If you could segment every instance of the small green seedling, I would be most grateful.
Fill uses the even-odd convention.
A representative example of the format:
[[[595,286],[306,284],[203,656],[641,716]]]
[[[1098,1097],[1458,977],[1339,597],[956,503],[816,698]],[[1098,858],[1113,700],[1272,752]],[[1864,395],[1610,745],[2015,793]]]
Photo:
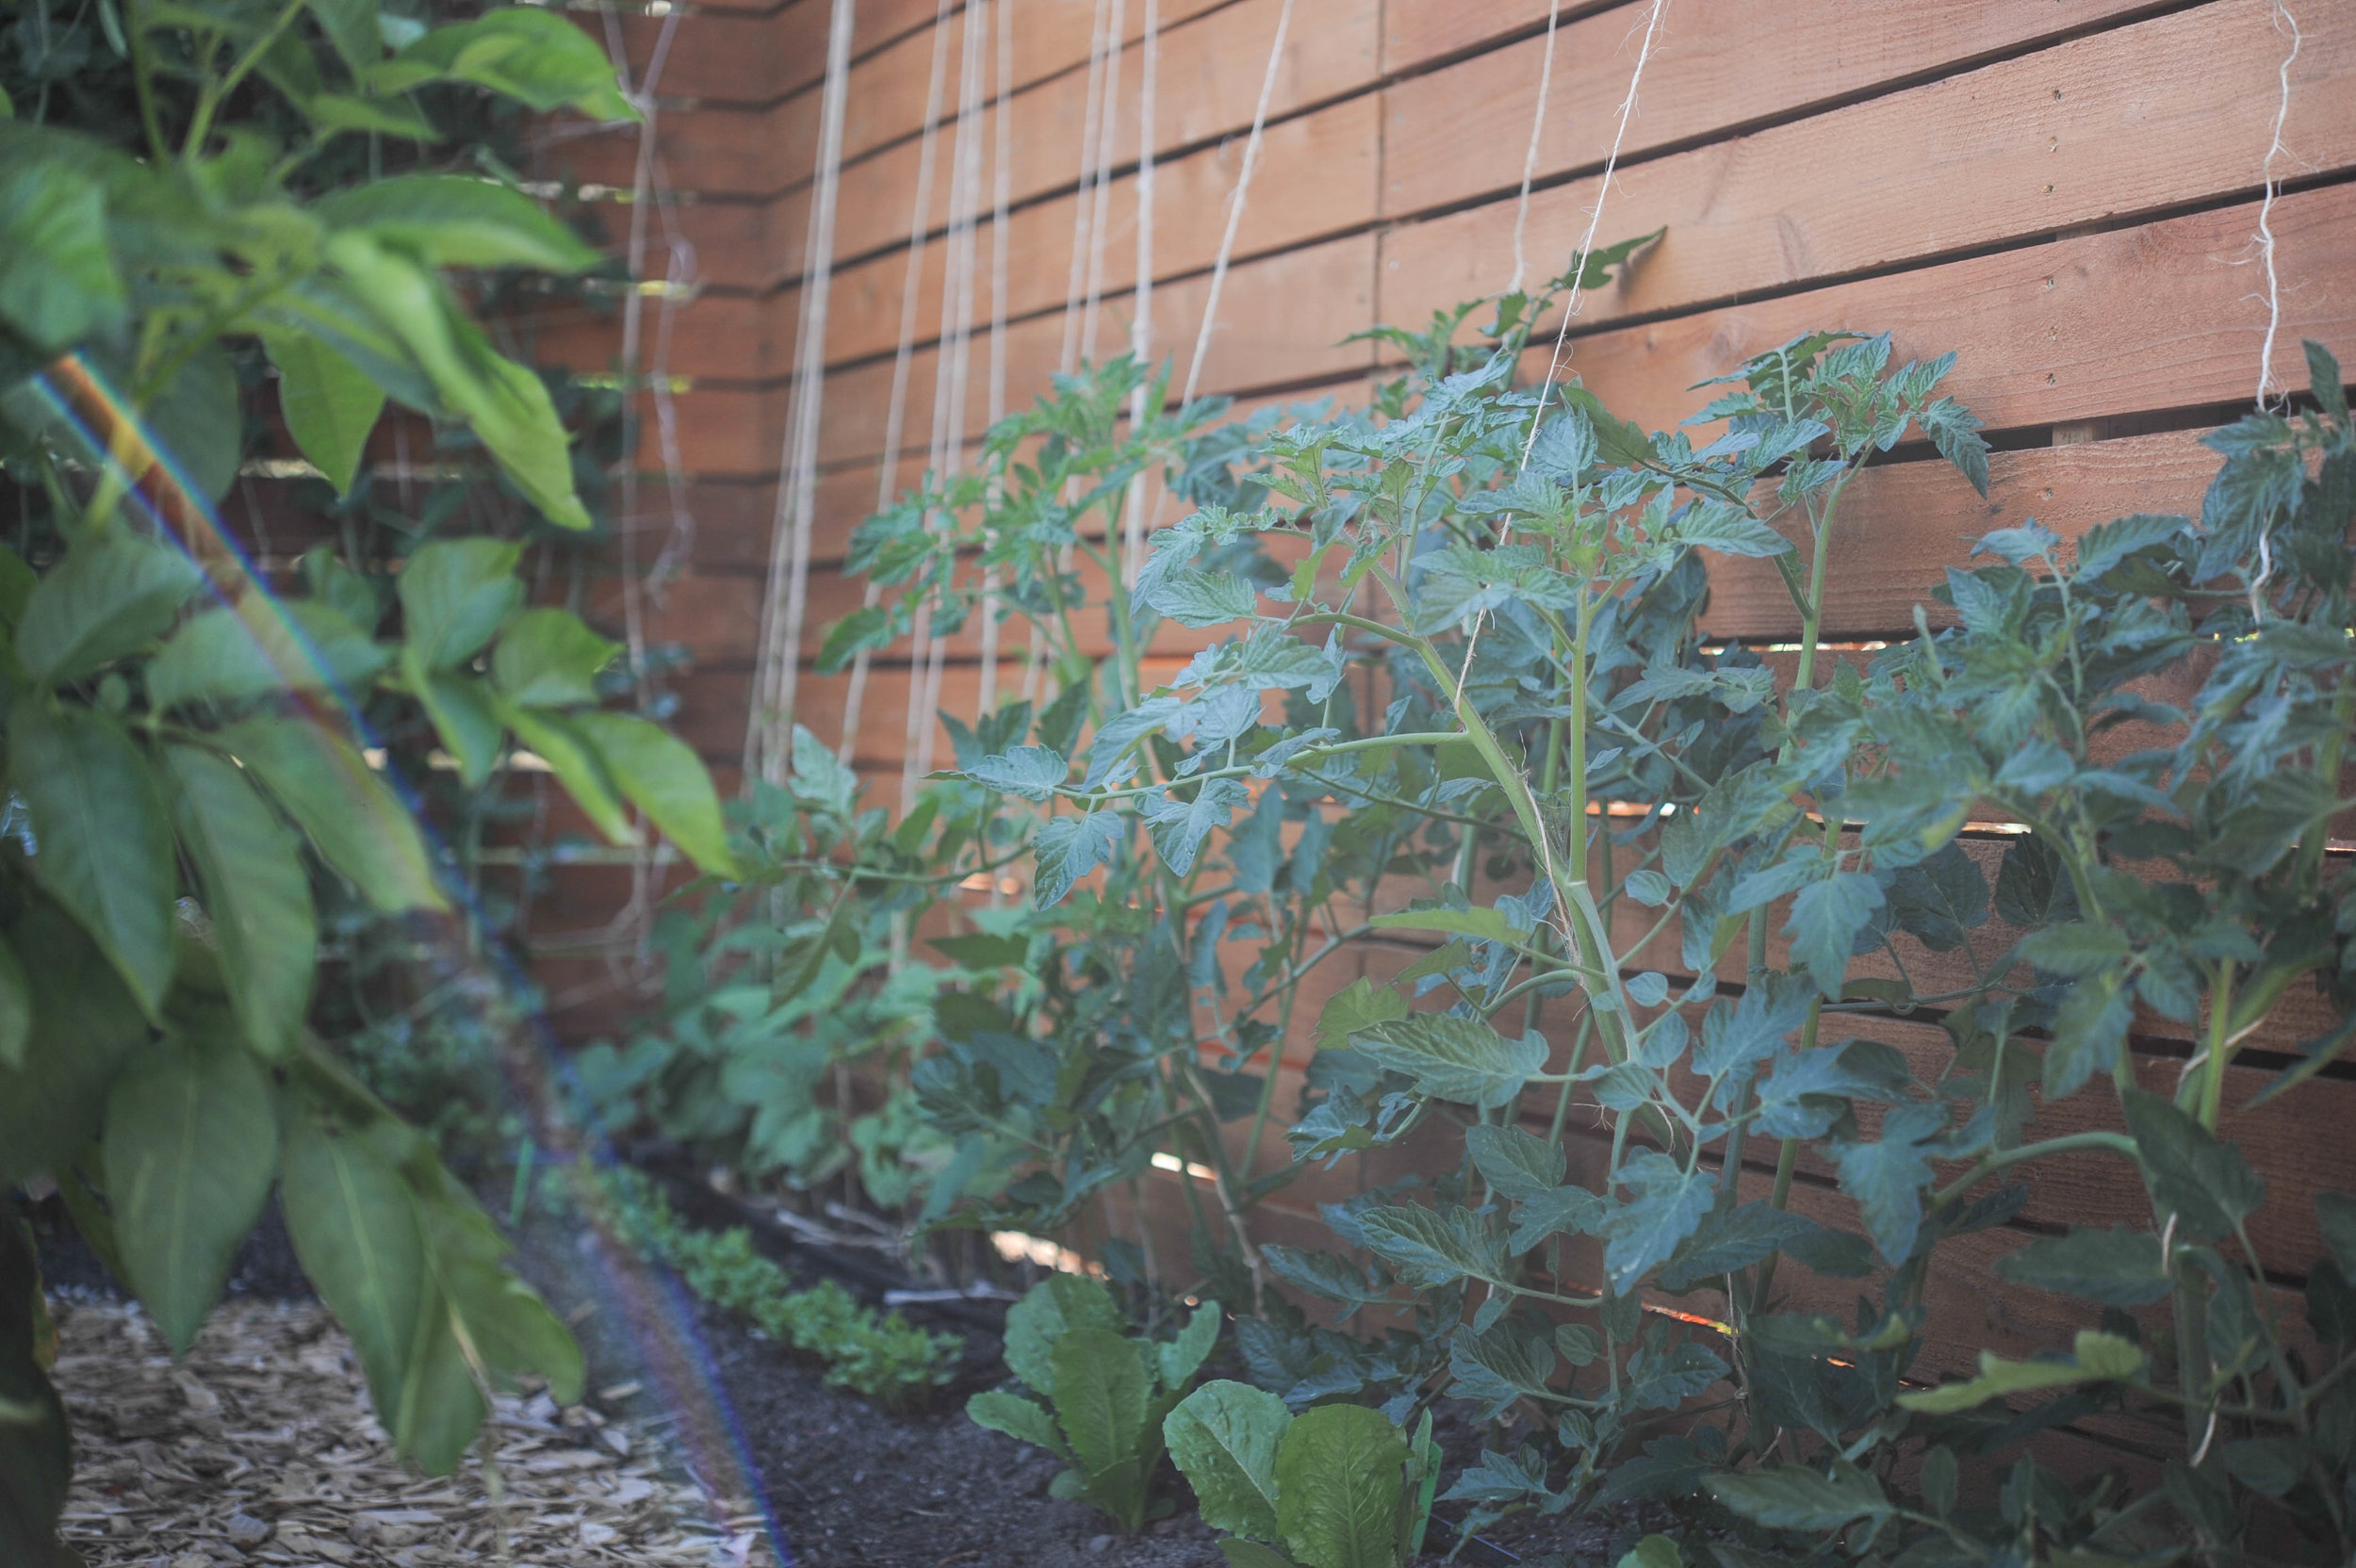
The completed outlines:
[[[1164,1452],[1164,1420],[1192,1386],[1195,1374],[1216,1342],[1222,1310],[1216,1301],[1203,1301],[1173,1341],[1125,1338],[1123,1315],[1103,1283],[1085,1276],[1057,1274],[1037,1285],[1008,1312],[1004,1358],[1018,1379],[1047,1405],[1005,1389],[983,1392],[969,1401],[968,1413],[978,1424],[1046,1448],[1068,1464],[1052,1486],[1053,1495],[1088,1502],[1134,1535],[1147,1520],[1153,1479]],[[1153,1511],[1156,1517],[1175,1507],[1166,1498]]]
[[[1218,1380],[1198,1390],[1172,1410],[1162,1429],[1171,1457],[1195,1491],[1204,1521],[1230,1534],[1219,1545],[1233,1568],[1395,1568],[1420,1553],[1436,1489],[1440,1458],[1427,1410],[1413,1439],[1377,1410],[1349,1405],[1319,1406],[1295,1416],[1280,1397],[1244,1383]]]

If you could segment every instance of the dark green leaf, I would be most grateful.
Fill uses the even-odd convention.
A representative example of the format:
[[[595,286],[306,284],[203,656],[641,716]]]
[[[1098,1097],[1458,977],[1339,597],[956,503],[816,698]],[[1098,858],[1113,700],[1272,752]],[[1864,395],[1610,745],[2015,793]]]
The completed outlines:
[[[1552,1189],[1562,1182],[1566,1158],[1560,1145],[1538,1137],[1520,1129],[1481,1124],[1466,1129],[1466,1145],[1478,1168],[1496,1193],[1508,1200],[1522,1200]]]
[[[572,724],[596,752],[619,789],[706,874],[734,880],[740,874],[728,842],[724,817],[712,780],[700,759],[687,743],[648,720],[611,711],[585,711],[573,716]]]
[[[1034,906],[1045,909],[1063,900],[1079,878],[1112,858],[1127,833],[1127,820],[1118,812],[1090,812],[1078,817],[1057,817],[1045,824],[1035,836]]]
[[[286,1120],[280,1195],[290,1236],[308,1279],[349,1334],[367,1376],[380,1421],[395,1430],[422,1309],[434,1304],[426,1283],[424,1253],[413,1200],[399,1172],[367,1133],[313,1105],[299,1103]]]
[[[278,601],[261,594],[248,594],[236,606],[216,606],[194,614],[169,639],[146,667],[144,676],[149,704],[159,712],[198,701],[235,703],[290,690],[365,689],[391,657],[336,610],[318,601]]]
[[[1045,803],[1066,781],[1070,765],[1060,755],[1045,747],[1025,744],[1003,754],[983,757],[962,771],[962,776],[985,787],[1037,803]]]
[[[2174,1282],[2164,1267],[2157,1237],[2147,1231],[2113,1227],[2107,1229],[2073,1228],[2067,1236],[2038,1238],[1995,1261],[1996,1273],[2008,1281],[2122,1307],[2147,1304],[2168,1296]]]
[[[515,574],[522,546],[491,539],[434,540],[414,553],[396,580],[403,613],[406,649],[429,671],[449,670],[464,663],[483,648],[521,601],[525,586]]]
[[[1355,1049],[1379,1065],[1412,1077],[1419,1093],[1485,1107],[1501,1106],[1518,1093],[1529,1076],[1545,1068],[1546,1043],[1535,1034],[1511,1041],[1479,1021],[1442,1014],[1418,1014],[1377,1024],[1350,1036]]]
[[[2233,1145],[2217,1139],[2169,1100],[2132,1086],[2122,1093],[2123,1107],[2155,1205],[2179,1215],[2184,1238],[2203,1242],[2219,1240],[2233,1233],[2235,1222],[2253,1215],[2264,1202],[2265,1184]]]
[[[164,771],[180,841],[195,866],[222,974],[238,1023],[254,1050],[270,1058],[287,1055],[296,1044],[310,1003],[318,937],[310,886],[296,836],[283,824],[238,768],[210,752],[174,743],[164,749]]]
[[[1757,1524],[1775,1528],[1830,1531],[1859,1518],[1878,1518],[1891,1511],[1891,1505],[1872,1475],[1850,1464],[1839,1462],[1828,1475],[1797,1465],[1741,1474],[1727,1473],[1709,1478],[1709,1488],[1727,1508]]]
[[[564,707],[595,704],[598,699],[595,678],[612,662],[621,645],[597,634],[571,612],[550,607],[522,611],[503,630],[492,654],[492,678],[501,694],[515,704],[532,707]]]
[[[25,603],[15,635],[16,654],[28,678],[56,684],[73,680],[150,645],[171,626],[178,609],[203,582],[202,573],[184,554],[117,527],[87,537],[68,552],[64,561],[44,574]]]
[[[352,881],[373,906],[383,912],[446,907],[421,837],[407,811],[351,743],[308,720],[259,717],[223,727],[215,737],[291,815],[325,861]]]
[[[363,75],[364,85],[378,95],[402,92],[431,81],[461,81],[486,88],[544,112],[568,105],[594,121],[635,121],[641,117],[620,93],[613,66],[602,49],[581,29],[555,12],[519,6],[499,8],[474,21],[437,27]]]
[[[1102,1282],[1085,1276],[1056,1273],[1034,1286],[1007,1313],[1004,1353],[1008,1368],[1033,1391],[1052,1398],[1056,1388],[1053,1348],[1065,1334],[1084,1327],[1118,1331],[1125,1326],[1121,1313]]]
[[[1404,1434],[1379,1412],[1353,1405],[1325,1405],[1300,1413],[1282,1436],[1275,1461],[1280,1531],[1289,1554],[1306,1568],[1394,1568],[1398,1515],[1403,1494],[1402,1467],[1409,1450]]]
[[[128,297],[107,239],[104,190],[61,159],[46,160],[34,155],[0,176],[0,321],[45,353],[55,353],[90,338],[114,333],[123,320]]]
[[[1218,1380],[1197,1390],[1172,1411],[1163,1424],[1169,1453],[1195,1493],[1203,1522],[1217,1530],[1266,1540],[1280,1538],[1275,1464],[1279,1446],[1293,1418],[1281,1397],[1240,1382]]]
[[[599,253],[525,193],[485,179],[459,175],[428,173],[393,176],[342,188],[319,202],[314,210],[336,227],[360,230],[410,250],[437,267],[519,267],[559,273],[578,272],[597,264]]]
[[[386,402],[384,392],[354,365],[318,337],[302,332],[275,331],[264,335],[264,342],[279,377],[278,394],[282,414],[298,449],[343,496],[351,492],[369,436]]]
[[[277,1168],[277,1131],[270,1083],[257,1063],[224,1031],[205,1031],[164,1042],[118,1083],[109,1098],[105,1121],[106,1181],[119,1253],[131,1284],[175,1356],[185,1354],[223,1287],[234,1250],[258,1218]]]
[[[113,720],[90,709],[53,707],[37,699],[19,697],[9,726],[9,779],[29,812],[36,849],[28,863],[33,876],[92,936],[150,1017],[158,1016],[175,966],[172,902],[177,890],[170,824],[160,791],[144,757]]]

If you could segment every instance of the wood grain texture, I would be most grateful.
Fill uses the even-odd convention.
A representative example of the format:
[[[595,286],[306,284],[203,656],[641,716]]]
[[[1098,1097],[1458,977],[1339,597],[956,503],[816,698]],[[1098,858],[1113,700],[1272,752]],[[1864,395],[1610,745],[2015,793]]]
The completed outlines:
[[[2145,0],[1948,0],[1922,6],[1896,0],[1841,0],[1798,7],[1756,1],[1692,8],[1671,5],[1653,50],[1622,149],[1624,178],[1636,159],[1666,147],[1940,74],[1953,79],[1959,65],[2151,8]],[[1404,216],[1487,191],[1511,191],[1521,179],[1546,46],[1543,34],[1395,84],[1385,91],[1384,211]],[[1610,146],[1643,31],[1644,6],[1621,7],[1560,25],[1535,174],[1539,181],[1572,169],[1599,167]],[[1856,158],[1877,156],[1882,148],[1835,136],[1830,117],[1822,117],[1808,166],[1791,173],[1830,179]],[[1411,12],[1444,10],[1453,22],[1479,6],[1405,7]],[[1394,34],[1403,25],[1394,6],[1387,24]]]
[[[2224,1],[2113,30],[1804,120],[1620,170],[1606,207],[1606,238],[1667,230],[1617,287],[1597,293],[1581,313],[1584,323],[1673,312],[1750,292],[1806,285],[2254,190],[2261,185],[2282,48],[2267,0]],[[1511,198],[1399,231],[1385,238],[1383,303],[1387,318],[1420,320],[1433,308],[1503,288],[1510,279],[1516,204]],[[2293,68],[2294,116],[2284,133],[2314,174],[2356,168],[2356,9],[2319,14]],[[1525,242],[1533,279],[1562,270],[1586,230],[1599,187],[1587,179],[1533,197]],[[1385,188],[1396,184],[1398,159],[1385,151]]]

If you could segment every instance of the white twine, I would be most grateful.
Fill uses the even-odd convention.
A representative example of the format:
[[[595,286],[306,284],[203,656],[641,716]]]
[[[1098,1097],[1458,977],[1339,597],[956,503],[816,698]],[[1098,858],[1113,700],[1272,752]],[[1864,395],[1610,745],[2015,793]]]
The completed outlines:
[[[1092,18],[1088,77],[1085,101],[1072,247],[1057,368],[1067,376],[1075,370],[1079,355],[1079,331],[1083,298],[1093,244],[1093,209],[1099,172],[1100,127],[1109,98],[1104,87],[1109,0],[1096,0]]]
[[[1145,0],[1139,114],[1140,162],[1135,188],[1137,205],[1135,286],[1131,329],[1131,353],[1141,378],[1130,395],[1130,422],[1133,435],[1143,428],[1147,416],[1153,345],[1153,221],[1156,122],[1156,90],[1159,44],[1158,0]],[[1144,498],[1146,477],[1142,468],[1130,480],[1123,508],[1122,587],[1134,587],[1142,564],[1144,546]]]
[[[1125,38],[1124,0],[1111,0],[1108,19],[1104,101],[1100,120],[1095,188],[1087,278],[1081,319],[1078,357],[1083,362],[1093,363],[1097,353],[1097,334],[1108,235],[1112,173],[1117,158],[1119,115],[1117,109],[1121,62]]]
[[[923,123],[892,378],[888,398],[886,431],[880,461],[875,511],[885,511],[894,499],[921,289],[922,265],[928,237],[939,125],[946,82],[947,24],[954,0],[939,0],[934,26],[926,104]],[[873,660],[870,650],[863,647],[855,655],[846,690],[838,758],[846,765],[853,760]],[[872,610],[879,601],[880,589],[871,577],[864,591],[861,607]],[[920,605],[917,640],[920,645],[927,622]]]
[[[1519,189],[1513,235],[1513,270],[1507,293],[1520,292],[1526,279],[1525,233],[1533,179],[1540,155],[1542,133],[1550,96],[1552,72],[1561,0],[1550,0],[1540,79]]]
[[[2278,191],[2274,170],[2275,159],[2286,152],[2282,138],[2290,102],[2290,71],[2304,41],[2294,15],[2278,0],[2273,8],[2275,30],[2279,33],[2287,27],[2292,42],[2278,70],[2279,96],[2269,144],[2263,162],[2264,192],[2257,221],[2256,237],[2265,270],[2267,316],[2254,400],[2260,411],[2266,409],[2273,382],[2273,351],[2280,326],[2281,309],[2276,241],[2269,220]],[[2265,617],[2264,591],[2273,573],[2270,520],[2261,527],[2258,540],[2259,570],[2249,588],[2249,602],[2254,621]]]
[[[993,428],[1006,416],[1008,370],[1006,349],[1008,310],[1011,115],[1010,101],[1015,66],[1012,41],[1013,0],[999,0],[997,41],[998,94],[993,150],[991,292],[987,423]],[[998,575],[995,565],[984,570],[980,610],[981,656],[975,711],[976,720],[995,710],[999,637]],[[999,491],[993,481],[990,500],[996,502]]]
[[[832,269],[847,97],[847,79],[856,0],[833,0],[812,215],[805,239],[798,335],[763,611],[762,663],[745,750],[745,775],[781,783],[788,769],[807,604]]]
[[[1561,361],[1570,321],[1578,315],[1584,299],[1582,284],[1586,257],[1592,251],[1607,201],[1616,165],[1667,0],[1652,0],[1628,90],[1618,107],[1614,135],[1604,167],[1585,233],[1571,258],[1571,284],[1562,319],[1535,406],[1522,461],[1529,463]],[[1456,682],[1454,700],[1461,702],[1486,614],[1485,609],[1476,613],[1468,634],[1466,650]],[[1500,546],[1511,538],[1512,525],[1509,519],[1500,531]]]
[[[1228,197],[1226,220],[1180,401],[1182,407],[1193,402],[1203,370],[1233,253],[1261,154],[1266,121],[1269,110],[1294,8],[1294,0],[1283,0],[1237,179]]]
[[[971,379],[970,343],[974,303],[975,226],[979,206],[990,0],[967,0],[960,68],[959,107],[953,162],[948,258],[944,269],[941,315],[943,335],[936,351],[936,376],[930,466],[938,483],[946,484],[962,466],[966,400]],[[946,638],[927,627],[922,680],[911,680],[906,721],[908,745],[902,757],[901,812],[913,810],[918,782],[931,771],[939,729],[936,717],[945,665]]]

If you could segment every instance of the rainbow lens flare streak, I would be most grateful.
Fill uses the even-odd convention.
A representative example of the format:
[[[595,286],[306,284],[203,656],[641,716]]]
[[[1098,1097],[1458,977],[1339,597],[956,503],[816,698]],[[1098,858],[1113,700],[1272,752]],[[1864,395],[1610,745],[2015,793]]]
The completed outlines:
[[[360,706],[341,685],[221,520],[201,488],[147,429],[133,406],[85,356],[75,351],[52,363],[26,384],[54,420],[50,433],[83,449],[75,455],[205,573],[219,601],[231,609],[313,723],[334,730],[337,719],[360,741],[359,748],[331,748],[360,768],[362,750],[375,744]],[[780,1567],[792,1568],[792,1554],[686,1292],[674,1276],[637,1266],[605,1204],[578,1178],[574,1193],[590,1224],[583,1250],[591,1253],[599,1310],[614,1309],[673,1423],[672,1446],[707,1499],[712,1526],[741,1563],[749,1546],[728,1513],[730,1480],[754,1512]],[[535,1010],[519,1023],[530,1048],[500,1053],[502,1072],[540,1147],[586,1141],[564,1109],[578,1085],[571,1064],[543,1015]],[[493,972],[506,996],[526,995],[525,976],[495,942],[464,942],[459,962]],[[441,869],[455,863],[409,785],[388,768],[385,777],[417,823]],[[471,933],[484,925],[479,904],[458,877],[443,874],[444,890]],[[600,1135],[586,1156],[602,1166],[615,1157]]]

